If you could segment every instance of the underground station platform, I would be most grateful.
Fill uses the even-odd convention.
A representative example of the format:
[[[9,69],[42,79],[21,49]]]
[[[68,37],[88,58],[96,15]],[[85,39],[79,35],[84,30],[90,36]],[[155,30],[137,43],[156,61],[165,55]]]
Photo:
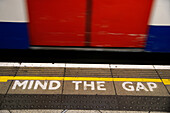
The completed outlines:
[[[170,65],[130,65],[108,64],[81,64],[59,63],[14,63],[0,62],[0,113],[68,113],[116,113],[155,113],[170,112]]]

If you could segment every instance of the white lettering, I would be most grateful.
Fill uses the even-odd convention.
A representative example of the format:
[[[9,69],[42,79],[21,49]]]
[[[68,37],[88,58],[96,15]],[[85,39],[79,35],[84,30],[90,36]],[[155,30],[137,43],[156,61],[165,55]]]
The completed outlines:
[[[12,89],[16,89],[17,86],[21,87],[22,86],[23,86],[22,89],[25,89],[28,83],[28,80],[23,81],[22,83],[18,80],[17,79],[14,83],[13,87],[12,88]]]
[[[47,87],[47,85],[48,81],[44,81],[44,84],[43,84],[38,80],[36,80],[34,88],[35,91],[38,87],[39,85],[44,91]]]
[[[129,85],[127,89],[126,84],[134,84],[131,82],[124,82],[122,85],[123,88],[128,91],[134,91],[134,86],[133,85]]]
[[[104,88],[104,86],[105,82],[103,81],[97,81],[97,90],[106,90],[106,88]],[[103,88],[102,89],[102,87],[103,87]]]
[[[62,84],[58,81],[50,81],[49,86],[49,90],[54,90],[58,89],[61,85]],[[53,85],[54,83],[57,84],[55,87]]]
[[[147,84],[148,86],[150,91],[153,91],[153,88],[157,88],[157,84],[152,82],[148,82]]]
[[[79,90],[79,84],[83,82],[81,81],[72,81],[72,83],[75,83],[75,90]]]
[[[28,89],[31,89],[33,85],[34,81],[35,80],[31,80],[29,84]]]
[[[87,87],[91,87],[91,90],[95,90],[94,80],[93,82],[92,80],[90,84],[87,84],[87,81],[84,81],[84,90],[87,90]]]
[[[137,82],[137,84],[136,91],[140,91],[140,89],[142,89],[146,91],[148,91],[148,90],[141,82]]]
[[[149,89],[146,88],[141,82],[137,82],[136,87],[136,91],[144,90],[145,91],[153,91],[154,88],[157,88],[157,84],[152,82],[148,82],[146,83]],[[123,85],[122,86],[125,90],[130,91],[135,91],[135,87],[133,83],[131,82],[125,82],[121,84]],[[127,88],[127,84],[132,84],[130,85],[132,86],[129,85]]]

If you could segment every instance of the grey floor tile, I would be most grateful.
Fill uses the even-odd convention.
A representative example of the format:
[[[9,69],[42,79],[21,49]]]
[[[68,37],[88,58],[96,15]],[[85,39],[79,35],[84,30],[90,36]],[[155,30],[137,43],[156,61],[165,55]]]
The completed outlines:
[[[0,110],[0,113],[11,113],[7,110]]]
[[[119,111],[107,110],[99,110],[103,113],[149,113],[146,111]]]
[[[15,75],[19,68],[20,67],[0,67],[0,76],[14,76]]]
[[[97,110],[69,110],[65,113],[102,113]]]
[[[20,68],[17,73],[17,76],[55,76],[62,77],[64,74],[64,68],[62,67],[20,67]]]
[[[10,85],[12,81],[9,81],[5,82],[0,82],[0,94],[6,94],[7,91],[10,86]]]
[[[153,69],[112,69],[113,78],[114,77],[121,77],[119,78],[123,77],[124,79],[124,77],[131,78],[159,78],[159,77],[155,70]]]
[[[152,113],[170,113],[170,112],[166,112],[154,111],[149,112]]]
[[[61,110],[10,110],[11,113],[61,113],[63,111]]]
[[[110,69],[102,68],[66,68],[66,71],[65,76],[68,77],[72,76],[73,77],[84,77],[82,76],[87,77],[112,77],[111,74],[111,73]]]

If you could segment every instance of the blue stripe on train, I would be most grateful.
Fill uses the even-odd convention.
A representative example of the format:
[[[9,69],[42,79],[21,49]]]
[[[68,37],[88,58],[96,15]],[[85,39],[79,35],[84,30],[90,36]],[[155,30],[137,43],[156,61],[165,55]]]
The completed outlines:
[[[11,22],[0,22],[0,49],[27,49],[29,46],[28,36],[27,23],[23,23]]]
[[[170,26],[150,26],[149,35],[147,40],[147,44],[145,49],[146,51],[155,52],[170,52]]]

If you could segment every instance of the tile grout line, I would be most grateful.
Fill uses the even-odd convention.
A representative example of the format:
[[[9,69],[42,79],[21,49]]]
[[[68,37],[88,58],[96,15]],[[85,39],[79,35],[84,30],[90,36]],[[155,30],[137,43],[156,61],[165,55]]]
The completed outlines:
[[[62,111],[61,112],[61,113],[65,113],[69,110],[66,109]]]
[[[115,103],[117,106],[118,109],[120,105],[119,105],[117,97],[118,96],[117,93],[115,82],[114,80],[113,82],[112,82],[115,89],[115,95],[116,97],[115,102],[117,103]],[[111,75],[113,79],[113,74],[111,66],[111,64],[109,64]],[[114,69],[116,69],[118,67],[116,66]]]
[[[115,85],[115,81],[112,82],[115,90],[115,95],[117,95],[116,86]],[[109,66],[112,78],[113,78],[113,75],[110,63]]]
[[[65,82],[63,78],[62,84],[63,82],[61,95],[63,95],[64,87],[64,82]],[[66,62],[65,64],[63,77],[65,77],[66,69]],[[66,113],[67,111],[68,110],[64,110],[60,113]],[[62,99],[63,96],[61,96],[61,102],[63,101],[63,97]],[[62,106],[62,102],[61,104],[60,102],[60,106]]]
[[[14,80],[12,80],[4,96],[4,101],[6,97],[12,84]],[[14,78],[16,76],[20,68],[20,65],[14,75]],[[3,104],[3,100],[1,104],[0,105],[0,109]],[[21,63],[20,64],[21,66]]]
[[[101,110],[97,110],[101,113],[102,113]]]
[[[162,79],[160,75],[156,69],[154,65],[153,66],[159,78],[162,82],[169,95],[170,95],[170,93],[167,88]]]
[[[63,78],[63,82],[62,80],[63,83],[62,88],[62,93],[63,95],[64,87],[64,82],[65,82]],[[66,63],[64,69],[64,73],[63,77],[65,77],[66,69]]]

